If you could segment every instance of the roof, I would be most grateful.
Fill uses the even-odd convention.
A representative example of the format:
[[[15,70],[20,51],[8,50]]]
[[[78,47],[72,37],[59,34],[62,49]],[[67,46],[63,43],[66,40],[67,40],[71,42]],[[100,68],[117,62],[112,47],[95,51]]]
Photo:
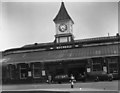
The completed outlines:
[[[103,43],[107,42],[111,42],[118,41],[119,40],[120,42],[120,37],[116,36],[109,36],[105,37],[101,37],[91,38],[82,39],[74,40],[74,43],[87,43],[85,44],[89,43],[87,44],[98,43],[103,42]],[[37,46],[40,47],[50,46],[54,45],[54,42],[50,42],[48,43],[36,43],[38,44],[34,43],[36,44],[31,44],[23,46],[22,48],[24,48],[37,47]],[[69,43],[71,43],[70,41]],[[62,43],[61,42],[61,44],[62,44]],[[66,44],[67,44],[67,43],[66,42]]]
[[[63,2],[62,1],[60,9],[57,15],[54,19],[53,21],[56,22],[63,20],[70,20],[74,23],[70,16],[69,15],[65,7]]]
[[[10,63],[21,63],[22,61],[22,63],[26,62],[24,63],[35,62],[53,62],[69,60],[78,60],[90,58],[100,57],[111,56],[118,56],[118,44],[115,44],[111,45],[107,46],[109,45],[104,46],[106,45],[99,46],[78,48],[68,49],[56,50],[42,51],[23,53],[18,53],[7,55],[3,58],[4,61],[2,62],[7,63],[5,62]]]
[[[96,45],[94,44],[101,45],[99,44],[105,45],[109,43],[118,42],[120,42],[120,36],[108,36],[110,37],[106,36],[108,37],[103,37],[91,38],[76,40],[74,40],[74,42],[65,43],[61,43],[57,44],[53,42],[45,43],[38,43],[26,45],[22,47],[18,48],[14,48],[3,51],[3,53],[4,55],[14,53],[12,52],[20,51],[18,52],[27,51],[32,51],[30,50],[35,51],[37,50],[35,49],[39,50],[43,50],[43,51],[47,49],[48,47],[48,49],[52,47],[62,46],[67,45],[77,45],[75,44],[79,45],[83,45],[82,46],[86,44],[86,45],[90,46],[88,45],[92,46],[90,45]]]

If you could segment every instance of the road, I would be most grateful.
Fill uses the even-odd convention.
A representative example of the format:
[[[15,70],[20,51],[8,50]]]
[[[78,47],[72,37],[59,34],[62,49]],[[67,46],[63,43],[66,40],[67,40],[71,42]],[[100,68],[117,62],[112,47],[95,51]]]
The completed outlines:
[[[78,90],[87,91],[85,90],[91,91],[96,90],[94,91],[101,90],[109,90],[111,91],[118,90],[118,82],[117,80],[115,81],[110,81],[96,82],[84,82],[86,83],[82,82],[76,83],[74,84],[74,88],[72,89],[71,90],[70,83],[64,84],[31,84],[17,85],[6,85],[2,86],[2,90],[8,90],[6,91],[11,90],[48,90],[53,91],[51,90],[62,91],[72,90],[70,91],[74,90],[72,91],[76,90],[77,92]]]

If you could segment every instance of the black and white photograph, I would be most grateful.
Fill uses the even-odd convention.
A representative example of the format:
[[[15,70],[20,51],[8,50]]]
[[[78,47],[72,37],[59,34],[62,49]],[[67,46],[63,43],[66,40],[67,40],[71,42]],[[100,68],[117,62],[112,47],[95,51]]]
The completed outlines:
[[[120,93],[119,89],[119,83],[120,77],[119,73],[120,67],[120,37],[119,26],[120,4],[119,0],[71,0],[43,0],[1,0],[0,5],[0,91],[3,93],[102,93]]]

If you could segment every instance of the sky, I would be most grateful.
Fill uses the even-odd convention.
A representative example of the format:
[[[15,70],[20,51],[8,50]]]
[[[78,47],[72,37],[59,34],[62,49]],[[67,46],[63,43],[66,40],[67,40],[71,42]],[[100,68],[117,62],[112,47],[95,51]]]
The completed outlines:
[[[5,1],[7,2],[1,2],[0,5],[2,7],[0,10],[1,14],[0,17],[2,21],[1,20],[0,31],[0,51],[3,51],[7,49],[21,47],[27,44],[42,43],[53,42],[55,38],[54,36],[55,34],[55,24],[53,21],[59,10],[60,9],[61,1],[57,2],[11,2]],[[73,33],[75,37],[75,40],[80,39],[82,39],[100,37],[108,36],[108,32],[110,36],[116,35],[117,32],[118,34],[118,3],[116,2],[65,2],[65,6],[69,14],[73,20],[75,24],[73,26]]]

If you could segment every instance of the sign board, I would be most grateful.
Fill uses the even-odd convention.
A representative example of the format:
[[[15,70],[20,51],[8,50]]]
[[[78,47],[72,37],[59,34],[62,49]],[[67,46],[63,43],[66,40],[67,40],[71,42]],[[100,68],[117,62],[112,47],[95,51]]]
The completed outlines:
[[[91,72],[91,68],[87,68],[87,72]]]
[[[103,71],[107,72],[107,67],[105,66],[103,66]]]
[[[31,77],[32,76],[31,71],[28,71],[28,76]]]
[[[42,76],[43,76],[47,75],[45,74],[45,70],[42,70]]]

